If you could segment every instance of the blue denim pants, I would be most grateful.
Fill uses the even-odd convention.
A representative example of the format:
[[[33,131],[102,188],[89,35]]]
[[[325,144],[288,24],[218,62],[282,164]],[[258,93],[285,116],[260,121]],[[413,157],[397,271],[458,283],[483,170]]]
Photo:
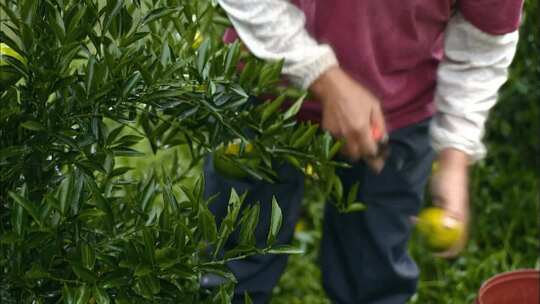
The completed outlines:
[[[339,213],[331,203],[325,207],[320,263],[325,291],[334,304],[390,304],[405,303],[416,290],[419,269],[408,253],[407,245],[411,230],[410,217],[418,213],[422,203],[425,186],[430,172],[434,154],[429,143],[429,119],[421,122],[395,131],[390,134],[390,155],[382,172],[376,175],[362,162],[351,163],[352,167],[338,171],[346,190],[359,181],[358,200],[368,205],[366,211],[343,214]],[[215,171],[210,160],[205,163],[206,195],[220,194],[210,207],[218,220],[225,215],[230,189],[234,188],[240,193],[248,191],[247,202],[261,202],[260,221],[256,231],[258,245],[264,247],[270,222],[271,200],[275,194],[283,213],[283,225],[278,237],[278,242],[285,244],[292,240],[295,225],[300,213],[302,199],[305,191],[303,174],[290,166],[278,167],[279,181],[273,184],[253,180],[241,181],[225,179]],[[265,255],[232,262],[227,265],[235,275],[239,282],[235,290],[234,303],[243,303],[243,293],[248,291],[255,304],[268,303],[272,290],[286,266],[287,257],[282,255]],[[228,246],[233,246],[237,237],[233,235]]]

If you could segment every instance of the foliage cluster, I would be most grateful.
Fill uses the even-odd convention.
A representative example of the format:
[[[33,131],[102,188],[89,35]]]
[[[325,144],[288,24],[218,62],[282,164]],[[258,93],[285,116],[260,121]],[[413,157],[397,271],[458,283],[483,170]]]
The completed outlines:
[[[1,28],[0,39],[25,57],[26,64],[9,63],[23,78],[0,91],[0,300],[4,303],[147,303],[228,303],[235,279],[223,265],[226,261],[260,253],[295,253],[295,249],[274,243],[281,223],[281,213],[277,202],[273,202],[272,222],[266,248],[256,248],[253,233],[259,214],[257,204],[243,205],[244,195],[231,191],[228,216],[218,226],[208,207],[212,200],[203,198],[204,182],[196,170],[200,161],[218,147],[234,140],[241,141],[240,155],[249,142],[260,160],[255,167],[230,159],[253,178],[275,181],[274,167],[286,161],[302,169],[307,163],[331,174],[334,165],[330,155],[340,146],[327,134],[319,134],[317,125],[299,124],[294,120],[303,98],[285,111],[279,111],[282,98],[263,103],[255,102],[254,96],[261,96],[278,81],[282,63],[264,63],[243,52],[238,42],[224,47],[219,36],[227,22],[213,2],[181,0],[81,1],[70,0],[24,1],[5,0],[0,3]],[[207,290],[201,288],[200,277],[210,273],[220,275],[230,282],[218,288]],[[136,159],[149,158],[160,153],[167,155],[167,159],[156,166],[130,167]],[[233,231],[240,232],[240,245],[224,253],[223,246]],[[338,180],[332,180],[326,189],[337,198],[342,198]],[[237,70],[240,60],[246,62],[243,70]],[[149,151],[137,149],[147,143]]]

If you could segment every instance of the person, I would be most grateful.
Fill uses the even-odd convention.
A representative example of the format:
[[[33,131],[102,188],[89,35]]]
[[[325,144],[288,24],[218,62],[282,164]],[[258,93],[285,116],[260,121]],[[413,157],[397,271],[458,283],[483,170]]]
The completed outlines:
[[[381,304],[404,303],[415,293],[419,272],[418,267],[406,251],[412,224],[409,217],[418,214],[433,160],[439,163],[439,172],[432,185],[434,197],[450,218],[469,224],[468,179],[469,166],[484,157],[486,150],[481,141],[488,112],[495,105],[498,90],[507,78],[507,70],[515,53],[518,37],[518,28],[523,4],[522,0],[407,0],[403,1],[349,0],[334,1],[312,0],[218,0],[242,41],[255,56],[267,60],[284,60],[283,73],[292,83],[310,91],[318,101],[303,104],[302,115],[317,121],[334,136],[345,140],[344,154],[353,168],[340,170],[339,174],[346,188],[360,180],[358,199],[368,206],[364,212],[341,214],[329,203],[325,209],[321,247],[321,266],[325,291],[333,303],[356,303]],[[211,210],[219,217],[225,214],[229,190],[248,191],[247,201],[261,201],[261,222],[256,232],[259,244],[264,246],[269,219],[271,197],[275,195],[283,211],[284,219],[278,242],[291,242],[304,191],[304,175],[288,166],[278,167],[279,183],[271,184],[254,180],[236,181],[221,177],[208,161],[205,166],[206,195],[220,193]],[[238,280],[233,303],[243,303],[243,295],[246,291],[255,303],[267,303],[286,265],[287,256],[265,255],[227,264]],[[372,126],[389,133],[390,156],[385,163],[377,154],[377,145],[370,135]],[[440,255],[451,258],[461,251],[466,241],[465,236],[459,245]]]

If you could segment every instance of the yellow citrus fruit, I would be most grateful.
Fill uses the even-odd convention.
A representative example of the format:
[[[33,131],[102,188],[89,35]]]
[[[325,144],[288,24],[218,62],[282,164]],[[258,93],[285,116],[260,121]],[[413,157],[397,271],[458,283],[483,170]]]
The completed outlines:
[[[417,226],[418,230],[430,249],[436,251],[442,251],[450,249],[458,243],[462,237],[464,232],[464,227],[463,223],[453,218],[446,215],[444,210],[440,208],[432,207],[424,210],[419,214]]]
[[[194,37],[192,45],[192,49],[196,50],[197,49],[198,49],[203,42],[204,40],[204,36],[198,31],[197,31]]]
[[[10,58],[18,61],[25,65],[27,63],[26,59],[6,44],[4,43],[0,43],[0,88],[4,88],[11,85],[16,83],[22,76],[9,62],[5,57],[10,57]]]
[[[306,225],[307,227],[306,221],[304,219],[300,219],[295,226],[295,233],[297,233],[302,232],[306,230]]]
[[[238,156],[240,155],[240,151],[241,145],[240,141],[236,141],[232,143],[229,143],[225,148],[225,149],[224,153],[231,156]],[[247,143],[244,148],[244,152],[245,154],[249,154],[253,152],[253,146],[251,143]]]
[[[319,177],[313,165],[309,163],[304,167],[303,171],[306,176],[316,179]]]
[[[438,173],[439,171],[439,166],[440,168],[438,161],[434,161],[432,164],[432,175],[434,175]]]
[[[307,164],[305,168],[305,174],[308,176],[314,176],[315,173],[314,170],[313,166],[311,164]]]
[[[220,147],[215,152],[213,156],[213,163],[215,170],[223,176],[232,179],[246,179],[250,174],[240,167],[232,158],[243,165],[246,165],[247,167],[254,168],[259,165],[261,159],[254,157],[254,149],[253,145],[249,143],[245,144],[244,149],[241,154],[241,145],[240,141],[236,141]]]

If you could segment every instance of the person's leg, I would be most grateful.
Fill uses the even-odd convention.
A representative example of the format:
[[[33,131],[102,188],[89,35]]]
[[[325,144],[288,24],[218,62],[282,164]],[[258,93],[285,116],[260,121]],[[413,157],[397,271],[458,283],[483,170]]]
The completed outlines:
[[[270,222],[272,197],[275,196],[282,210],[283,218],[282,226],[277,238],[277,244],[288,244],[292,239],[296,222],[299,216],[304,188],[304,177],[302,173],[290,166],[285,165],[278,168],[279,182],[272,184],[255,180],[237,181],[224,178],[214,170],[211,159],[207,159],[204,170],[206,184],[205,191],[206,198],[219,193],[215,201],[211,203],[210,208],[219,222],[226,215],[227,205],[232,187],[240,194],[248,191],[245,204],[250,204],[260,202],[260,220],[255,232],[258,247],[265,247]],[[226,264],[234,274],[238,281],[235,291],[234,303],[244,303],[244,292],[248,292],[254,304],[268,303],[273,288],[277,283],[287,263],[287,255],[265,255],[261,256],[253,256],[243,260],[234,261]],[[231,249],[237,241],[238,233],[234,233],[225,247]]]
[[[348,214],[341,214],[330,204],[326,205],[324,224],[321,261],[323,272],[323,285],[334,304],[389,304],[404,303],[415,291],[419,272],[415,263],[408,254],[407,245],[412,226],[409,218],[417,214],[422,202],[424,189],[429,175],[434,154],[429,144],[428,120],[418,124],[395,131],[390,136],[390,156],[384,169],[379,175],[375,174],[362,163],[354,164],[352,168],[339,172],[346,190],[356,182],[360,182],[359,200],[367,205],[367,210]]]

